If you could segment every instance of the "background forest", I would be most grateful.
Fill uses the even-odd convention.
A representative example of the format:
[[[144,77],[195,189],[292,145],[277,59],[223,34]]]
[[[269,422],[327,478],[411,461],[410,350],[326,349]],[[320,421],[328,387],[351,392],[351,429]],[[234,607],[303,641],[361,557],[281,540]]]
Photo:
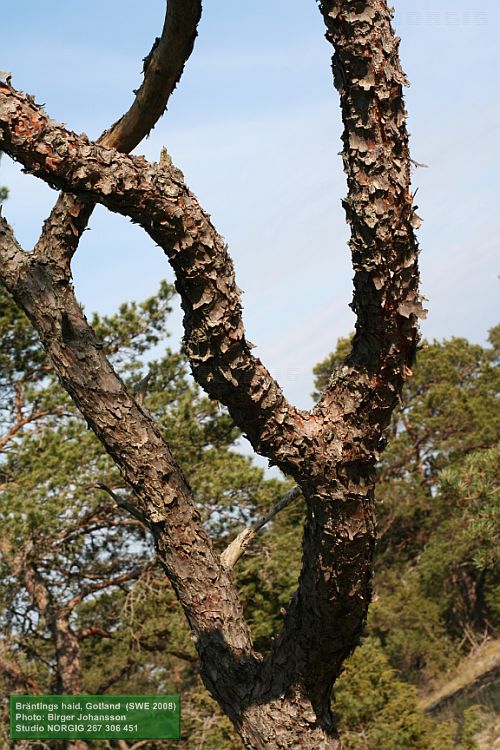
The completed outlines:
[[[414,374],[403,395],[379,469],[378,504],[379,533],[373,601],[362,645],[354,653],[336,687],[335,709],[340,719],[346,750],[469,750],[494,747],[494,712],[500,697],[494,683],[500,661],[496,634],[500,617],[498,511],[499,360],[500,325],[490,332],[488,348],[457,338],[423,345]],[[112,463],[59,384],[28,320],[1,288],[0,293],[0,629],[0,678],[3,696],[2,743],[9,747],[7,696],[15,692],[181,693],[184,748],[213,750],[240,748],[239,740],[197,678],[197,655],[173,592],[153,556],[147,527],[128,510],[127,491]],[[124,303],[113,317],[94,316],[92,324],[123,378],[134,386],[160,424],[190,481],[212,536],[221,551],[241,529],[261,517],[292,485],[270,478],[235,446],[240,435],[227,415],[190,380],[184,355],[167,348],[168,320],[174,289],[164,281],[157,295],[141,303]],[[234,570],[258,649],[266,649],[287,607],[299,570],[303,507],[299,499],[274,518]],[[336,351],[315,367],[315,398],[346,353],[350,339],[340,339]],[[96,748],[171,748],[173,741],[103,741],[88,744]],[[16,742],[18,749],[60,748],[57,742]]]
[[[0,286],[0,746],[26,750],[139,750],[242,748],[239,738],[199,681],[196,652],[175,597],[155,558],[147,526],[130,511],[129,494],[114,466],[61,387],[29,323]],[[388,446],[380,462],[377,492],[378,541],[372,603],[362,642],[335,687],[335,703],[345,750],[491,750],[500,748],[500,692],[498,482],[498,414],[500,326],[494,327],[484,347],[460,337],[424,343],[392,423]],[[311,71],[322,66],[300,17],[300,37],[281,34],[285,5],[261,3],[267,22],[253,5],[251,22],[234,9],[235,32],[225,26],[216,3],[207,22],[225,38],[235,40],[229,64],[219,58],[220,38],[199,61],[192,95],[180,100],[169,116],[172,129],[168,136],[193,182],[210,195],[215,212],[228,207],[223,223],[248,265],[259,268],[253,250],[258,219],[273,211],[296,215],[307,230],[308,246],[329,233],[334,208],[331,193],[317,188],[332,175],[324,143],[331,145],[331,111],[319,96],[293,111],[285,102],[316,89]],[[496,46],[493,2],[474,10],[462,3],[401,4],[398,19],[413,87],[408,94],[416,157],[433,168],[418,170],[424,214],[423,243],[432,271],[426,283],[438,335],[454,330],[482,339],[486,332],[471,304],[457,304],[466,294],[492,316],[491,258],[497,246],[491,209],[496,178],[489,136],[496,114],[475,71],[491,69]],[[193,384],[184,354],[167,348],[174,288],[163,282],[154,298],[122,305],[115,315],[95,316],[91,322],[124,380],[133,386],[162,427],[193,488],[216,547],[222,551],[240,530],[260,518],[292,485],[272,478],[239,453],[240,434],[224,411]],[[14,7],[5,9],[6,47],[18,48],[15,77],[78,128],[98,132],[105,112],[87,103],[96,101],[96,81],[106,84],[109,113],[122,110],[117,97],[131,76],[128,57],[114,44],[126,39],[134,65],[141,56],[133,52],[126,7],[118,14],[100,4],[98,25],[90,12],[78,21],[80,57],[87,59],[79,84],[73,45],[62,44],[76,28],[70,5],[62,3],[53,18],[41,4],[30,3],[30,24]],[[184,742],[9,742],[7,696],[16,693],[181,693]],[[284,615],[298,575],[304,507],[297,499],[265,527],[234,570],[258,649],[266,650]],[[323,355],[303,356],[309,329],[300,330],[296,297],[319,270],[312,257],[292,290],[290,274],[281,273],[290,305],[285,315],[299,335],[280,342],[282,350],[294,349],[308,362]],[[108,262],[114,278],[107,290],[107,313],[122,295],[119,282],[125,250],[117,224],[102,224],[115,241],[99,270],[104,280]],[[284,178],[267,182],[283,185],[278,203],[261,189],[262,171],[271,160],[279,165],[278,142],[283,145]],[[27,224],[26,204],[38,230],[38,189],[24,176],[16,222]],[[348,337],[315,370],[315,399],[348,349]],[[290,223],[290,236],[283,237],[281,258],[290,268],[304,245],[299,225]],[[319,330],[332,318],[332,275],[321,262],[326,300]],[[256,280],[258,308],[271,320],[265,300],[276,294],[278,277],[267,286]],[[237,98],[217,95],[231,89],[220,68],[235,76]],[[255,57],[265,78],[286,82],[266,94]],[[303,142],[298,136],[306,109],[313,125]],[[139,28],[151,2],[131,26],[150,43],[149,30]],[[300,198],[289,195],[284,182],[300,185]],[[280,248],[279,238],[270,233],[261,244]],[[260,46],[267,33],[273,40],[272,55]],[[88,274],[86,293],[98,287],[94,273]],[[148,141],[153,157],[160,153],[160,139]],[[239,175],[250,187],[243,201]],[[253,182],[249,162],[255,162],[258,181]],[[253,217],[251,231],[239,210]],[[276,44],[277,30],[290,46]],[[91,47],[104,34],[101,52]],[[243,157],[231,145],[245,143]],[[330,97],[329,63],[324,69]],[[217,179],[210,183],[200,164]],[[288,179],[292,152],[294,179]],[[277,337],[269,324],[271,347]],[[0,204],[8,191],[0,186]]]

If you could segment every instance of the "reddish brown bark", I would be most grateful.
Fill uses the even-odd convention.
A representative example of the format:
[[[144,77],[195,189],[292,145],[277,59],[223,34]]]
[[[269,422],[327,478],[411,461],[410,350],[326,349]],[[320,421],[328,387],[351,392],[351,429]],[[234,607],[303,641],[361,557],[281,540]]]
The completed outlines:
[[[3,643],[0,653],[0,671],[6,679],[9,690],[21,692],[27,691],[38,695],[41,691],[37,683],[25,673],[23,669],[13,656],[5,651]]]
[[[0,253],[3,281],[36,326],[62,382],[132,487],[140,511],[153,531],[158,554],[177,593],[195,637],[205,684],[233,721],[248,748],[340,748],[330,708],[331,686],[360,636],[369,602],[374,530],[373,504],[375,464],[384,443],[384,432],[405,379],[410,375],[418,337],[417,318],[423,313],[418,295],[417,244],[412,231],[418,222],[410,197],[409,157],[402,92],[404,80],[385,0],[349,0],[319,3],[335,53],[332,66],[340,95],[345,129],[343,158],[350,191],[344,205],[351,228],[351,249],[355,273],[353,306],[358,318],[352,352],[335,375],[316,408],[309,414],[292,407],[244,337],[239,290],[225,243],[169,158],[157,165],[90,142],[51,121],[31,99],[3,83],[0,89],[0,146],[29,170],[53,185],[127,216],[142,226],[166,254],[174,270],[184,311],[185,343],[195,377],[210,396],[224,403],[257,450],[295,479],[307,501],[301,577],[282,629],[267,657],[255,653],[231,576],[215,555],[196,510],[189,485],[148,413],[136,402],[113,371],[73,295],[69,262],[75,240],[64,251],[64,239],[71,231],[70,217],[54,216],[59,251],[51,253],[49,244],[33,255],[23,254],[5,220],[0,224]]]

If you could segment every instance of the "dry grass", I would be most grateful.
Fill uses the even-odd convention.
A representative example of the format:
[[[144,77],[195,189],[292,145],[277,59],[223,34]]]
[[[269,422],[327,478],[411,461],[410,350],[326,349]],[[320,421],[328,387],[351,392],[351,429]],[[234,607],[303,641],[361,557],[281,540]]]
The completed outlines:
[[[456,699],[474,694],[485,685],[490,684],[500,677],[500,639],[487,641],[473,653],[461,661],[459,667],[453,675],[448,675],[448,679],[438,688],[430,693],[423,695],[419,702],[419,709],[428,712],[433,712]]]

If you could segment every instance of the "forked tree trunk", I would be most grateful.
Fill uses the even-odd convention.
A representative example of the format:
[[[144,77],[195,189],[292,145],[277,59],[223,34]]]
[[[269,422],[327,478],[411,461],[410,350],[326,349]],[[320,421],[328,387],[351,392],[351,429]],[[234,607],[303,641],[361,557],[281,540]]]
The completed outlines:
[[[245,338],[240,297],[226,245],[168,157],[158,165],[88,141],[51,121],[33,99],[0,82],[0,147],[35,174],[61,190],[85,196],[85,203],[66,196],[58,202],[32,255],[22,252],[7,222],[0,220],[0,277],[37,328],[62,383],[119,468],[153,534],[158,555],[184,609],[199,651],[202,679],[240,733],[246,747],[256,750],[340,749],[331,709],[331,690],[344,661],[358,643],[368,608],[374,538],[374,467],[384,446],[384,433],[404,382],[411,374],[418,338],[418,317],[423,315],[418,289],[418,249],[413,230],[418,224],[410,192],[410,163],[402,91],[404,81],[386,0],[323,0],[319,2],[334,49],[333,70],[344,122],[343,159],[350,193],[344,203],[351,233],[356,329],[352,352],[336,372],[316,408],[307,414],[291,405]],[[95,201],[136,221],[164,251],[173,269],[184,312],[185,346],[196,379],[210,396],[224,404],[256,450],[296,480],[306,500],[302,569],[298,587],[270,653],[263,657],[254,650],[231,574],[215,553],[196,508],[191,489],[155,423],[115,374],[73,294],[70,262]],[[192,49],[193,28],[186,49]]]

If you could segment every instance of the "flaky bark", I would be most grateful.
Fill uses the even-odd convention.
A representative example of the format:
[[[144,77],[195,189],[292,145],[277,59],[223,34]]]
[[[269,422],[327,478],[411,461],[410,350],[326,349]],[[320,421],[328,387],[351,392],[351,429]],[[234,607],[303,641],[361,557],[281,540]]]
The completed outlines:
[[[7,118],[0,123],[3,137],[2,148],[21,162],[27,169],[59,188],[81,193],[138,223],[166,253],[176,274],[176,288],[180,294],[184,311],[185,344],[195,376],[211,397],[227,405],[237,424],[246,431],[255,449],[273,459],[285,470],[291,470],[290,460],[293,454],[300,461],[300,446],[293,441],[304,442],[303,432],[296,429],[303,419],[299,412],[288,404],[281,390],[259,359],[255,358],[245,337],[241,313],[240,291],[236,285],[233,266],[225,244],[194,196],[183,183],[173,165],[149,164],[144,158],[121,155],[112,150],[89,143],[84,136],[77,136],[49,119],[30,98],[12,89],[3,88],[2,110]]]
[[[398,39],[393,35],[385,2],[324,2],[320,5],[327,27],[327,37],[334,46],[333,68],[335,83],[340,92],[344,127],[342,156],[350,190],[344,204],[351,229],[351,250],[355,273],[353,308],[357,315],[356,334],[351,354],[334,376],[312,415],[322,425],[316,451],[319,458],[316,471],[310,471],[308,515],[304,539],[303,567],[298,590],[272,654],[272,670],[287,654],[286,667],[298,671],[321,706],[325,706],[332,682],[359,636],[371,595],[370,582],[375,529],[373,511],[374,467],[385,442],[383,436],[404,381],[411,373],[418,336],[416,320],[423,312],[418,295],[417,244],[412,230],[417,223],[410,193],[409,155],[401,84],[406,81],[397,56]],[[310,634],[323,632],[322,640],[311,642]],[[296,666],[292,667],[290,652],[295,652]]]
[[[351,246],[355,274],[353,308],[358,316],[353,351],[333,378],[316,408],[309,414],[291,406],[263,364],[252,354],[242,323],[240,297],[227,247],[169,159],[156,165],[91,142],[51,121],[34,101],[5,84],[0,86],[0,147],[49,184],[102,204],[140,224],[166,254],[175,273],[184,311],[185,343],[195,377],[210,396],[225,404],[256,450],[293,477],[307,501],[301,577],[282,629],[267,657],[255,653],[230,574],[215,554],[194,505],[190,488],[153,421],[113,371],[73,295],[69,262],[76,242],[58,234],[59,250],[23,254],[5,220],[0,224],[0,255],[3,281],[37,328],[62,382],[136,494],[138,509],[152,530],[160,557],[195,635],[204,682],[233,721],[248,748],[340,748],[330,708],[331,687],[361,634],[371,593],[370,584],[375,533],[373,509],[374,467],[384,443],[383,434],[403,384],[411,371],[417,340],[417,317],[423,313],[418,296],[417,245],[412,231],[417,222],[410,195],[409,156],[401,87],[404,82],[385,0],[349,0],[319,3],[335,50],[332,68],[340,94],[345,131],[343,156],[349,190],[345,205],[352,235]]]
[[[157,38],[149,54],[144,60],[144,79],[129,110],[96,141],[105,146],[124,152],[132,151],[152,129],[165,110],[170,97],[180,79],[186,62],[192,51],[201,14],[201,0],[168,0],[161,37]],[[53,262],[58,261],[62,272],[68,269],[67,262],[76,250],[82,234],[86,227],[95,206],[94,202],[84,201],[74,195],[62,194],[58,199],[51,214],[44,224],[43,230],[35,249],[35,254],[41,258],[50,257]]]

